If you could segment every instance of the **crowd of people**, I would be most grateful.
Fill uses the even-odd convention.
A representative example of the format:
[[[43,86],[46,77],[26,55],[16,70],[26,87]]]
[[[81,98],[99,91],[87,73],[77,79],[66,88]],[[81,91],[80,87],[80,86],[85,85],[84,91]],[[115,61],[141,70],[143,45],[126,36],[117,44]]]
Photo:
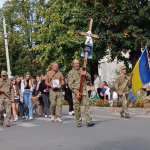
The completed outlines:
[[[88,85],[87,88],[88,93],[89,97],[89,101],[92,101],[100,99],[103,100],[108,100],[110,104],[110,106],[113,106],[113,101],[118,101],[119,99],[119,97],[116,91],[115,87],[111,88],[110,89],[106,81],[103,81],[103,82],[99,84],[97,89],[96,91],[93,85],[92,86]]]
[[[13,119],[15,122],[18,121],[18,116],[23,119],[27,119],[32,120],[33,118],[33,114],[38,114],[45,117],[46,118],[51,118],[50,106],[49,91],[49,90],[46,84],[45,85],[45,80],[46,74],[42,74],[41,76],[36,76],[35,78],[31,78],[31,77],[30,73],[27,72],[24,77],[16,76],[12,76],[10,79],[12,83],[12,87],[14,91],[14,101],[12,104],[12,113]],[[64,97],[64,99],[68,101],[69,105],[69,115],[74,115],[73,103],[72,96],[72,92],[68,86],[67,80],[66,79],[63,87],[65,92]],[[32,103],[31,98],[33,97],[37,97],[38,99],[37,101]],[[4,118],[6,115],[6,111],[4,108],[3,112]]]
[[[38,111],[41,115],[45,115],[45,117],[50,117],[50,111],[49,98],[48,91],[45,91],[46,88],[44,80],[45,80],[45,74],[38,76],[34,79],[31,78],[30,73],[26,73],[24,77],[15,76],[10,78],[12,85],[14,101],[12,103],[12,111],[13,117],[15,122],[18,121],[18,115],[22,118],[24,118],[32,120],[33,118],[33,114],[36,114],[37,112],[37,108],[40,110]],[[36,96],[39,94],[38,98],[39,97],[37,102],[33,103],[32,104],[31,98]],[[3,115],[6,116],[6,111],[4,108]],[[2,73],[5,72],[4,70]],[[5,76],[4,74],[3,77]],[[48,106],[48,110],[47,108]]]
[[[12,115],[15,122],[17,122],[19,117],[27,119],[32,120],[34,114],[39,114],[47,118],[51,118],[52,123],[55,121],[60,123],[64,121],[61,120],[62,110],[62,100],[64,99],[68,101],[69,105],[69,115],[75,115],[77,127],[82,127],[81,106],[82,104],[85,108],[85,112],[87,127],[93,126],[92,118],[90,115],[90,111],[89,102],[94,101],[99,99],[104,100],[108,100],[111,106],[113,106],[113,102],[121,100],[121,101],[125,100],[125,104],[123,104],[121,113],[120,113],[122,117],[124,117],[123,113],[125,113],[126,117],[129,118],[129,114],[127,108],[127,97],[123,97],[130,94],[130,101],[136,100],[136,96],[133,95],[132,90],[130,84],[126,85],[124,89],[122,87],[122,80],[128,80],[125,74],[125,70],[127,69],[123,66],[121,70],[121,74],[122,75],[118,76],[116,87],[110,88],[105,80],[99,84],[97,90],[95,90],[94,86],[89,84],[91,79],[90,76],[86,71],[82,71],[79,66],[79,60],[73,60],[72,65],[73,69],[69,72],[65,80],[64,79],[62,73],[58,69],[58,63],[52,63],[52,67],[51,71],[36,77],[35,79],[31,77],[30,73],[28,72],[22,77],[17,76],[7,79],[7,75],[6,71],[1,71],[0,86],[0,125],[3,126],[4,118],[6,116],[6,126],[10,127],[10,119]],[[81,74],[82,75],[86,76],[83,84],[83,89],[82,93],[79,92],[80,78]],[[150,89],[149,85],[146,89],[147,95],[146,100],[150,101],[149,94],[150,96]],[[121,88],[124,93],[122,94],[120,91]],[[62,90],[62,89],[64,89],[64,96]],[[33,103],[32,99],[36,99]]]
[[[76,106],[76,104],[74,104],[73,95],[73,89],[69,88],[72,85],[67,85],[69,84],[67,79],[64,81],[62,74],[58,69],[58,64],[56,63],[52,63],[52,67],[51,71],[47,72],[47,73],[40,76],[36,76],[36,78],[35,79],[31,77],[30,73],[28,72],[22,77],[17,76],[13,76],[9,79],[7,78],[7,74],[6,70],[1,72],[0,85],[0,125],[3,126],[4,122],[4,116],[5,118],[6,126],[9,127],[10,125],[10,119],[15,120],[13,121],[17,122],[19,117],[24,119],[28,119],[32,121],[34,114],[39,114],[46,117],[47,118],[51,118],[52,123],[53,122],[55,121],[60,123],[64,121],[61,120],[62,110],[62,100],[64,99],[68,101],[69,105],[69,115],[75,115],[77,121],[78,117],[79,119],[80,114],[76,108],[76,114],[73,109],[81,106]],[[87,119],[87,126],[92,126],[95,124],[91,122],[91,119]],[[78,67],[74,70],[79,71],[82,73],[81,69]],[[89,107],[85,106],[88,112],[90,110]],[[79,128],[80,126],[81,128],[81,123],[77,122]],[[76,60],[77,61],[75,65],[79,66],[79,62]],[[65,95],[63,95],[62,89],[64,89],[65,93]],[[88,118],[91,118],[89,112],[88,114]],[[79,92],[78,97],[78,99],[81,95]],[[37,99],[37,100],[33,102],[32,99]]]

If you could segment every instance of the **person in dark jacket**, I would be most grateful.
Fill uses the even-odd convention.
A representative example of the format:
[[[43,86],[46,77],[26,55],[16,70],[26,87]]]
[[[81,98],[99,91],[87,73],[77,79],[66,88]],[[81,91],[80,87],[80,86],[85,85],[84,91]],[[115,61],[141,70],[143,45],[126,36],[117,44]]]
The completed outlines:
[[[45,114],[46,119],[48,116],[50,118],[51,117],[50,112],[50,107],[49,92],[47,86],[45,83],[45,73],[43,76],[43,79],[39,85],[39,87],[38,91],[41,92],[42,97],[44,102]]]
[[[69,105],[69,115],[74,115],[73,102],[72,96],[72,92],[69,87],[66,79],[65,81],[64,87],[65,93],[65,100],[68,101]]]
[[[104,97],[105,91],[102,84],[99,84],[97,89],[97,93],[100,99],[103,100],[104,100]]]

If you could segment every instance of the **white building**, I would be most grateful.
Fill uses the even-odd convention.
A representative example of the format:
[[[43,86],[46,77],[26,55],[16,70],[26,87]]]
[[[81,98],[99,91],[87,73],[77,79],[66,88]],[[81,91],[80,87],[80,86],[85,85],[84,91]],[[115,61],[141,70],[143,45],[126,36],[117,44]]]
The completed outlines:
[[[118,62],[117,58],[114,59],[114,61],[110,62],[110,55],[108,55],[106,56],[98,62],[100,63],[98,67],[98,74],[100,76],[96,78],[94,82],[95,87],[96,89],[98,85],[98,81],[100,83],[103,81],[107,81],[107,83],[111,83],[109,82],[113,81],[116,69],[117,70],[119,71],[120,67],[125,64],[122,62]],[[126,58],[129,58],[129,52],[125,54],[123,52],[122,55],[123,56]],[[132,67],[131,65],[128,67]]]

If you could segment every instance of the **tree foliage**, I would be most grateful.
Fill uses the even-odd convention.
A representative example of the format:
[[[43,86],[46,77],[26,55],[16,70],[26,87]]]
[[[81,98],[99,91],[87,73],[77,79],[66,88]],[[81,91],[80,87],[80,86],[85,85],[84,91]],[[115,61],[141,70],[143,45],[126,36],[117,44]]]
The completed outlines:
[[[74,58],[82,60],[80,56],[84,43],[85,38],[77,36],[77,31],[80,30],[86,32],[88,24],[87,20],[92,17],[94,19],[92,31],[93,34],[97,34],[101,37],[96,42],[94,39],[94,48],[93,59],[88,60],[88,69],[94,78],[94,73],[98,73],[98,61],[106,55],[109,48],[112,61],[117,55],[119,60],[128,63],[130,62],[134,65],[141,53],[141,48],[149,44],[150,30],[149,26],[150,22],[150,2],[147,0],[129,0],[131,1],[123,0],[65,0],[30,0],[26,1],[22,0],[12,0],[5,2],[2,12],[6,17],[8,26],[7,30],[11,34],[14,41],[19,43],[19,49],[18,53],[23,53],[25,48],[28,53],[28,58],[32,64],[31,71],[35,74],[44,72],[49,67],[51,62],[55,61],[59,63],[60,70],[65,74],[71,69],[71,62]],[[130,59],[125,59],[121,52],[126,53],[130,51]],[[17,33],[18,39],[16,40],[15,36]],[[17,56],[17,61],[21,56],[25,55]],[[10,50],[15,49],[10,46]],[[15,70],[19,69],[18,65]],[[5,67],[5,64],[0,63]]]

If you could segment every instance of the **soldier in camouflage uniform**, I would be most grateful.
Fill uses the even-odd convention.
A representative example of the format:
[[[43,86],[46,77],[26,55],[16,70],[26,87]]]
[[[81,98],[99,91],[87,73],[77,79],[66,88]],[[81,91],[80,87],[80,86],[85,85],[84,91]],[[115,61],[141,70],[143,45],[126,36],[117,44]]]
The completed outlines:
[[[1,73],[0,84],[0,126],[4,126],[3,125],[4,120],[3,111],[5,105],[6,113],[6,127],[10,127],[11,111],[11,101],[12,103],[14,98],[13,97],[14,95],[11,81],[10,80],[6,78],[7,74],[6,71],[2,71]]]
[[[126,68],[127,67],[123,66],[121,68],[121,74],[116,78],[115,85],[116,90],[120,98],[120,100],[122,103],[122,108],[120,112],[122,118],[123,116],[123,119],[125,114],[125,118],[130,118],[128,111],[128,110],[127,106],[128,108],[129,98],[129,94],[130,78],[125,75],[126,73]]]
[[[89,100],[87,95],[86,84],[86,80],[88,80],[88,82],[91,78],[89,74],[84,71],[81,71],[83,70],[79,68],[79,61],[77,60],[73,60],[72,64],[73,68],[69,73],[68,76],[68,84],[71,90],[72,90],[73,102],[75,114],[77,125],[77,127],[81,127],[82,126],[81,111],[81,105],[82,103],[85,108],[84,112],[86,117],[86,122],[88,127],[95,125],[95,124],[91,122],[90,110],[89,105]],[[80,80],[81,75],[85,75],[85,77],[83,85],[83,92],[82,94],[79,92]]]
[[[56,122],[62,123],[63,121],[60,119],[62,111],[62,101],[63,97],[62,88],[61,88],[64,84],[63,76],[61,72],[58,71],[58,64],[54,62],[53,64],[52,62],[52,70],[48,72],[47,72],[45,80],[45,84],[50,88],[50,97],[49,97],[51,105],[51,121],[54,122],[55,118],[55,113],[56,115]],[[56,80],[59,85],[58,87],[54,87],[54,81],[56,84]]]

